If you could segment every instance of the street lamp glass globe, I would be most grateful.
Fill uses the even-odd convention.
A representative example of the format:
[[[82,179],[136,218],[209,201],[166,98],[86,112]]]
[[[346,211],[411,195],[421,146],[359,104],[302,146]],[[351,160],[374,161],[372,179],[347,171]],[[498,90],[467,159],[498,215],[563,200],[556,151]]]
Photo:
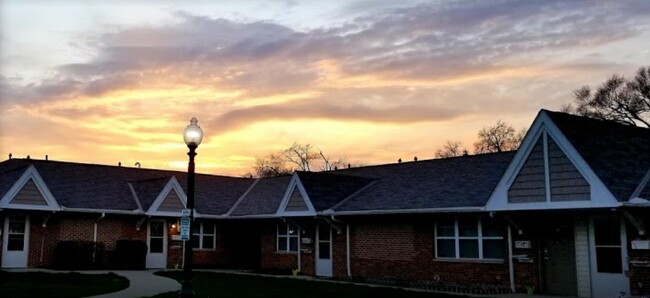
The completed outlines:
[[[189,146],[193,145],[197,146],[201,143],[203,135],[203,131],[199,125],[197,125],[198,120],[194,117],[193,117],[190,122],[190,123],[185,129],[183,134],[185,143]]]

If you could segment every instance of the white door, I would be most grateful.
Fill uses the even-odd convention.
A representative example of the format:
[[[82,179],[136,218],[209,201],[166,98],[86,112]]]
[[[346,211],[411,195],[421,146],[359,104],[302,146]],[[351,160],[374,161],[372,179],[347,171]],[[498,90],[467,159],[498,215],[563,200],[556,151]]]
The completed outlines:
[[[320,225],[317,227],[316,242],[316,276],[332,277],[332,235],[331,228],[326,225]]]
[[[28,263],[29,239],[29,217],[24,215],[11,215],[6,217],[4,225],[3,238],[2,268],[26,268]]]
[[[605,298],[618,297],[623,293],[630,296],[629,278],[625,275],[628,270],[625,223],[622,220],[613,218],[595,218],[590,221],[590,238],[592,286],[592,296],[596,298]]]
[[[167,268],[167,235],[166,222],[163,220],[150,220],[148,224],[148,251],[146,259],[146,268]]]

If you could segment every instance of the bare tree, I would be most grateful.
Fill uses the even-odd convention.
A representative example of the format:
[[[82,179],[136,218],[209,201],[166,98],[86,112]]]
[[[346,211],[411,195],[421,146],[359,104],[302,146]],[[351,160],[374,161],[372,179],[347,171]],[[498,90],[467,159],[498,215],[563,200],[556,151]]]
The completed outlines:
[[[253,169],[257,177],[272,177],[290,174],[294,171],[292,168],[286,165],[286,161],[282,155],[273,153],[263,157],[256,157],[255,164],[253,167]]]
[[[312,151],[313,146],[309,144],[302,145],[294,142],[292,146],[282,151],[285,160],[296,165],[299,170],[306,171],[311,171],[311,168],[313,161],[319,159],[320,157],[317,153]]]
[[[608,79],[593,92],[589,86],[584,86],[574,92],[575,98],[574,102],[576,106],[570,104],[563,107],[563,111],[599,119],[610,120],[629,125],[633,125],[644,126],[650,128],[650,66],[639,68],[633,79],[628,80],[621,76],[617,75],[613,75]]]
[[[322,171],[330,171],[345,167],[347,165],[346,158],[341,156],[338,160],[332,161],[329,155],[326,156],[320,148],[317,150],[319,151],[319,155],[322,161],[322,165],[320,169]]]
[[[478,132],[478,141],[474,143],[474,150],[476,154],[508,151],[517,149],[526,133],[525,128],[518,132],[508,123],[500,120],[493,126],[485,127]]]
[[[443,147],[436,149],[435,154],[436,158],[444,158],[460,156],[467,152],[468,151],[464,148],[461,149],[462,145],[463,144],[459,141],[455,141],[447,140]]]

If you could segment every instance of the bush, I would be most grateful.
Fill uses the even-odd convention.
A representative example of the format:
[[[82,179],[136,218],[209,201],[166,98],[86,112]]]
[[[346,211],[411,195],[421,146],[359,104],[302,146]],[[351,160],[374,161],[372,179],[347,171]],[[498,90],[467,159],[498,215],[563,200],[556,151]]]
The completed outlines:
[[[103,263],[105,248],[104,244],[100,242],[84,241],[77,241],[70,240],[58,242],[55,248],[54,253],[55,268],[69,270],[78,270],[97,269],[102,267]]]
[[[147,245],[144,241],[136,240],[118,240],[116,243],[114,255],[114,265],[119,269],[132,269],[130,270],[144,269],[146,264],[146,256],[148,249]]]

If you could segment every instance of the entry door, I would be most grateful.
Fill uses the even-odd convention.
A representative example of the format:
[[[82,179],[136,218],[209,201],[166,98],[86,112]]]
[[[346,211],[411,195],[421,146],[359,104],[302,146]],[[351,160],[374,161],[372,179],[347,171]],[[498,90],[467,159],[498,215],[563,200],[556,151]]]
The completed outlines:
[[[577,277],[575,253],[574,226],[575,224],[573,220],[558,220],[546,227],[542,240],[543,258],[544,282],[544,293],[548,294],[568,296],[577,296]]]
[[[151,220],[148,224],[148,251],[146,261],[146,268],[167,268],[167,233],[166,224],[164,220]]]
[[[601,219],[595,218],[590,221],[590,243],[592,271],[592,296],[596,298],[615,297],[619,297],[622,292],[629,296],[630,293],[629,280],[625,273],[628,271],[627,257],[626,234],[624,221],[617,219]]]
[[[29,239],[29,217],[24,215],[11,215],[6,217],[4,225],[3,238],[2,268],[26,268],[28,263]]]
[[[317,229],[317,241],[316,274],[317,276],[332,277],[332,235],[331,228],[326,225],[319,225]]]

